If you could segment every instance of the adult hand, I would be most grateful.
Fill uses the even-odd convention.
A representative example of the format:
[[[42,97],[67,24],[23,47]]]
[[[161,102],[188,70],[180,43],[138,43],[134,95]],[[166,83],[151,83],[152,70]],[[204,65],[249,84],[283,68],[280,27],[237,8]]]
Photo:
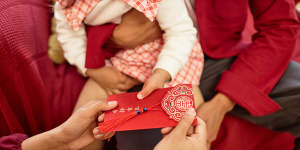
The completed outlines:
[[[100,101],[92,101],[78,109],[67,121],[58,127],[47,132],[37,135],[26,140],[22,144],[22,149],[25,150],[56,149],[56,150],[65,149],[74,150],[83,148],[91,143],[95,140],[92,131],[97,126],[96,121],[97,115],[103,111],[111,110],[117,106],[117,102],[110,102],[106,104]]]
[[[94,69],[88,69],[87,71],[87,75],[97,82],[106,92],[108,95],[124,93],[125,92],[134,86],[139,84],[140,83],[136,80],[122,73],[115,68],[113,67],[100,67],[102,68]]]
[[[122,20],[121,24],[118,25],[113,32],[111,39],[105,44],[109,47],[118,48],[134,48],[138,46],[149,42],[157,39],[161,37],[162,33],[157,21],[152,22],[147,18],[146,18],[144,14],[140,12],[135,9],[132,9],[124,15],[122,16]]]
[[[166,71],[162,69],[158,68],[159,69],[155,69],[151,77],[145,82],[143,87],[141,91],[138,93],[137,97],[138,99],[142,99],[146,97],[152,93],[155,90],[159,88],[163,88],[164,84],[171,79],[171,78],[170,74]]]
[[[221,93],[218,93],[214,98],[209,101],[204,103],[198,108],[197,115],[205,121],[207,125],[208,133],[208,140],[210,143],[214,141],[216,138],[223,119],[227,112],[231,111],[235,105],[233,101],[231,101],[228,97]]]
[[[198,119],[198,125],[196,126],[193,134],[189,136],[187,136],[188,129],[190,128],[195,117],[196,113],[193,109],[189,109],[185,114],[183,118],[179,123],[169,134],[165,135],[163,139],[155,146],[154,150],[208,150],[208,147],[206,133],[206,126],[203,120],[201,120],[198,116],[197,121]],[[166,129],[168,130],[170,128],[168,128],[162,129],[162,132]]]
[[[86,146],[94,141],[94,136],[92,132],[97,126],[96,118],[98,117],[98,114],[103,112],[104,111],[110,110],[116,107],[117,106],[117,102],[116,101],[110,102],[107,104],[97,101],[93,102],[93,101],[78,109],[65,123],[58,127],[59,128],[60,141],[61,141],[67,145],[70,149],[80,149]],[[108,136],[111,133],[107,133]],[[103,137],[107,136],[103,135]]]

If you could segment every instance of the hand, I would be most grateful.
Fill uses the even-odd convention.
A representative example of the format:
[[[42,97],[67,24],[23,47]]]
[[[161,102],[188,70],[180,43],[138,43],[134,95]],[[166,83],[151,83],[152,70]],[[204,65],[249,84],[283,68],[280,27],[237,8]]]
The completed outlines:
[[[59,141],[62,141],[68,145],[71,149],[80,149],[93,142],[94,141],[94,137],[92,133],[92,129],[96,128],[97,124],[95,121],[95,119],[99,113],[101,113],[104,111],[110,110],[116,107],[117,106],[117,102],[109,102],[108,104],[104,104],[103,102],[96,101],[98,102],[91,102],[84,106],[80,108],[63,124],[59,127],[60,128],[60,134],[61,140]],[[106,133],[109,134],[111,133]]]
[[[150,94],[156,89],[161,88],[163,88],[164,84],[171,79],[171,78],[170,74],[166,71],[158,68],[159,69],[154,70],[154,71],[151,77],[145,82],[142,90],[138,93],[137,97],[138,99],[142,99],[146,97]]]
[[[198,119],[198,125],[196,126],[193,134],[189,136],[187,136],[187,132],[193,121],[195,117],[196,113],[193,109],[189,109],[185,114],[183,118],[179,123],[169,134],[165,135],[163,139],[155,146],[154,150],[208,150],[208,147],[206,133],[206,126],[203,120],[201,120],[198,116],[197,121]],[[162,131],[164,130],[163,128]]]
[[[93,132],[95,138],[98,139],[104,139],[102,138],[106,139],[109,139],[116,134],[114,133],[116,132],[102,133],[101,134],[99,127],[98,127],[94,129]],[[98,118],[98,122],[103,122],[104,120],[104,114],[101,114]]]
[[[103,111],[111,110],[117,106],[117,102],[110,102],[106,104],[100,101],[90,101],[89,103],[81,107],[75,112],[73,114],[66,122],[56,128],[44,133],[37,135],[25,140],[22,144],[22,150],[33,150],[46,149],[44,150],[51,149],[55,149],[59,150],[68,149],[72,150],[77,149],[81,149],[93,142],[95,139],[93,135],[92,131],[96,126],[96,121],[97,115]]]
[[[121,24],[118,25],[113,32],[112,36],[108,42],[107,41],[106,46],[114,48],[134,48],[138,46],[155,40],[161,37],[162,33],[157,21],[152,22],[147,18],[146,18],[144,14],[140,12],[135,9],[132,9],[124,15],[122,16],[122,20]]]
[[[66,8],[70,7],[74,4],[75,0],[61,0],[60,3],[63,8]]]
[[[216,138],[220,127],[224,117],[226,114],[228,112],[232,110],[235,104],[231,101],[228,97],[221,93],[218,93],[213,99],[199,106],[197,115],[201,118],[207,123],[208,135],[208,140],[209,142],[213,142]]]
[[[123,74],[115,68],[113,67],[102,67],[98,69],[88,69],[87,71],[87,75],[97,82],[107,93],[109,95],[123,93],[125,92],[134,86],[139,84],[140,83],[136,80],[128,76]]]

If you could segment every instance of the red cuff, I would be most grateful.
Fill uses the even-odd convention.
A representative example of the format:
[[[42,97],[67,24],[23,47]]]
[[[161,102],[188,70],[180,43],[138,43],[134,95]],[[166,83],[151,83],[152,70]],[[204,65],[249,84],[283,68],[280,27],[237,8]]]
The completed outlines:
[[[239,105],[246,109],[251,115],[256,116],[264,116],[275,112],[281,109],[282,108],[265,93],[261,91],[256,87],[247,81],[233,73],[229,71],[225,71],[227,72],[224,72],[216,89],[218,91],[226,95]]]
[[[24,134],[18,133],[14,133],[16,134],[12,134],[8,136],[4,136],[0,137],[0,149],[15,150],[22,150],[22,146],[21,146],[23,141],[28,138],[28,136]]]
[[[86,58],[85,67],[88,68],[99,68],[105,65],[105,59],[109,56],[113,55],[114,54],[110,54],[110,51],[103,48],[103,46],[105,43],[111,36],[116,26],[115,24],[104,24],[106,25],[94,26],[90,26],[86,28],[87,32],[87,45]]]

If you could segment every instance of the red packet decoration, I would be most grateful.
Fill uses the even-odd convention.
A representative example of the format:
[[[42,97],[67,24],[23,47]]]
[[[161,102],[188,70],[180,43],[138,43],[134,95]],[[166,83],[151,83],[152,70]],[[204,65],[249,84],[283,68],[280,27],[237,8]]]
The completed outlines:
[[[150,95],[142,100],[137,100],[137,93],[128,93],[116,95],[112,95],[108,97],[108,101],[118,101],[118,107],[110,111],[105,112],[104,122],[99,123],[99,128],[101,132],[118,131],[146,129],[168,127],[176,126],[182,117],[185,111],[190,108],[195,108],[194,98],[192,90],[192,85],[178,85],[171,88],[167,88],[159,89],[155,91]],[[196,121],[193,122],[196,124]]]
[[[163,99],[161,105],[162,109],[168,114],[170,119],[172,119],[176,121],[180,121],[185,111],[190,108],[194,108],[194,97],[193,92],[191,87],[184,85],[179,85],[181,86],[177,86],[168,91],[164,98]]]

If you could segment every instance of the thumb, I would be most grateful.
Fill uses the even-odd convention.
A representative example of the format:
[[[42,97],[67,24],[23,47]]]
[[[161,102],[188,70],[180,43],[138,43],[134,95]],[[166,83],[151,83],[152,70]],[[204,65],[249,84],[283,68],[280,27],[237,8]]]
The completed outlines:
[[[111,101],[107,103],[107,104],[101,101],[90,101],[89,103],[81,107],[76,111],[74,116],[83,119],[90,119],[94,120],[94,117],[98,115],[100,112],[110,110],[116,107],[117,106],[117,102],[115,101]]]
[[[151,83],[150,85],[147,81],[144,85],[142,90],[138,93],[137,98],[140,100],[146,97],[152,93],[152,91],[153,91],[157,88],[153,85]]]
[[[194,136],[198,138],[200,140],[205,140],[206,142],[207,138],[207,129],[206,124],[201,118],[197,117],[198,124],[197,125],[195,128],[195,133],[191,136]]]
[[[175,137],[180,138],[185,137],[195,118],[196,114],[195,110],[192,108],[191,108],[187,110],[184,115],[180,122],[178,124],[175,128],[170,134],[173,134]]]
[[[76,111],[72,114],[72,115],[66,122],[62,124],[62,128],[68,129],[68,130],[72,129],[72,128],[77,130],[77,133],[81,133],[80,134],[86,130],[91,124],[91,123],[95,122],[95,118],[96,119],[98,114],[102,111],[108,110],[112,109],[117,106],[117,102],[110,102],[106,104],[106,103],[99,101],[90,101],[89,103],[81,107]]]
[[[101,111],[105,111],[110,110],[114,108],[118,105],[118,102],[116,101],[110,101],[106,104],[102,103],[103,104],[99,106],[99,110]]]

